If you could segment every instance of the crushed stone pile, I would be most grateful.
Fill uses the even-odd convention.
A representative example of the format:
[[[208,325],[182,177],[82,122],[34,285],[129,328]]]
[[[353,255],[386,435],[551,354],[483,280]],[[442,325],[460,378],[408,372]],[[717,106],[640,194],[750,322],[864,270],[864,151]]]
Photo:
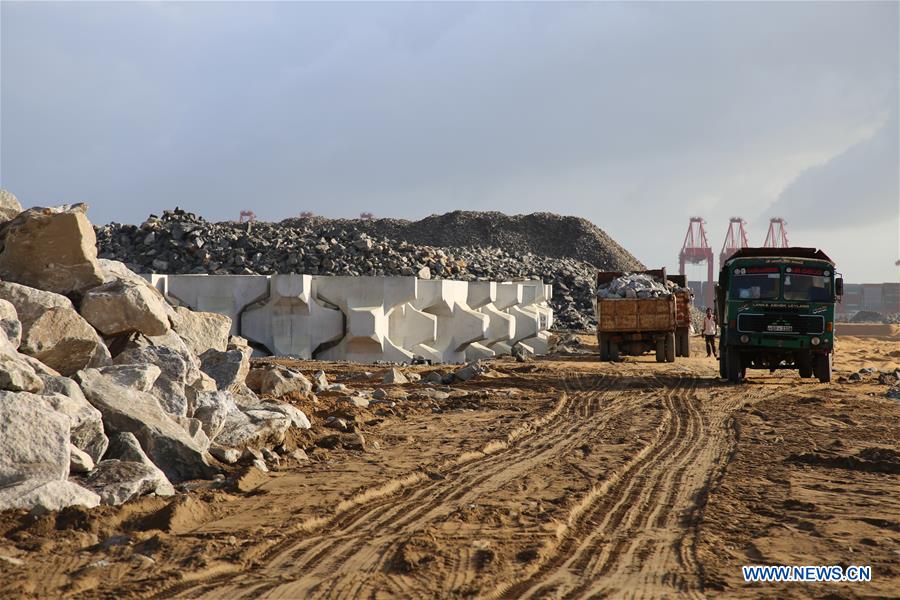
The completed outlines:
[[[455,212],[411,222],[393,219],[361,220],[332,220],[314,217],[290,219],[277,223],[211,223],[192,213],[177,209],[149,218],[139,226],[113,223],[96,228],[100,257],[123,262],[133,271],[178,274],[261,274],[296,273],[323,275],[416,276],[423,279],[442,278],[465,280],[519,280],[539,278],[552,285],[556,329],[589,329],[596,324],[592,309],[595,270],[635,270],[644,268],[636,259],[587,220],[541,213],[523,216],[508,216],[492,212]]]
[[[254,373],[250,363],[251,351],[245,339],[229,336],[231,324],[229,317],[171,307],[154,287],[120,262],[98,258],[95,234],[83,204],[24,210],[12,193],[0,193],[0,478],[0,510],[56,511],[74,505],[120,504],[144,494],[171,495],[188,480],[217,478],[232,464],[261,467],[293,456],[292,432],[311,428],[305,413],[265,392],[307,394],[312,384],[300,373]]]
[[[607,284],[598,286],[596,293],[599,298],[608,299],[643,298],[652,298],[669,296],[682,289],[669,279],[663,284],[647,274],[639,273],[624,273],[623,275],[614,279]]]

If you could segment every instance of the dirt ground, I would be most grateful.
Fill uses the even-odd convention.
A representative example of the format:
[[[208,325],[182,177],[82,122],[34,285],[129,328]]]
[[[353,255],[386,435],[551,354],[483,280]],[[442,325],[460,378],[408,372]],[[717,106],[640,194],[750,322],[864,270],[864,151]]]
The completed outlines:
[[[693,339],[693,357],[659,365],[649,355],[616,363],[598,363],[589,335],[582,336],[582,352],[518,363],[508,358],[491,361],[493,371],[467,383],[444,388],[450,397],[436,400],[420,392],[430,386],[421,383],[381,386],[382,366],[297,362],[303,370],[325,369],[331,379],[359,389],[385,388],[396,404],[352,410],[329,394],[296,403],[309,413],[315,429],[293,442],[307,451],[309,462],[286,462],[268,474],[241,468],[218,482],[198,482],[174,499],[148,497],[126,505],[37,516],[12,511],[0,514],[0,597],[381,598],[479,597],[484,598],[608,597],[613,598],[888,598],[900,591],[900,400],[890,399],[876,374],[847,379],[863,366],[885,370],[900,366],[900,336],[892,332],[872,337],[840,337],[836,355],[836,381],[829,386],[788,373],[748,372],[749,383],[735,387],[717,380],[717,363],[702,355],[702,342]],[[872,565],[871,584],[744,584],[739,567],[751,564]],[[355,433],[336,434],[322,423],[336,411],[355,424]]]

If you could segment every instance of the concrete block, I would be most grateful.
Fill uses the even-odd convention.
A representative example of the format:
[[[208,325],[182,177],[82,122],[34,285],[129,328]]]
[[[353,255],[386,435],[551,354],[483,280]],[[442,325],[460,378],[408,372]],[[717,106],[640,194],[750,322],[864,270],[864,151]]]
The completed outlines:
[[[417,297],[410,303],[417,309],[436,317],[437,330],[434,342],[419,344],[411,349],[416,353],[437,362],[464,362],[466,359],[465,350],[471,344],[485,339],[489,320],[487,316],[469,307],[467,301],[469,288],[467,282],[446,280],[419,280]]]
[[[488,304],[479,310],[487,316],[489,320],[484,343],[485,346],[490,347],[499,342],[504,342],[514,338],[516,333],[515,326],[516,322],[513,316],[497,308],[492,304]]]
[[[182,305],[197,311],[213,312],[229,316],[232,320],[231,335],[240,335],[240,325],[239,318],[243,310],[250,305],[268,297],[269,291],[269,277],[264,275],[167,275],[168,296]]]
[[[164,274],[142,274],[141,276],[153,285],[164,297],[168,297],[168,275]]]
[[[548,354],[550,341],[550,333],[546,331],[540,331],[534,336],[520,341],[519,344],[525,347],[536,355]]]
[[[409,303],[405,303],[396,307],[389,315],[389,332],[388,336],[392,342],[404,349],[410,350],[421,344],[432,345],[437,335],[437,316],[418,310]]]
[[[530,327],[532,316],[537,320],[536,331],[531,335],[524,337],[518,337],[518,341],[529,348],[535,354],[547,354],[549,346],[549,336],[547,332],[553,324],[553,309],[548,305],[548,301],[552,295],[552,286],[544,284],[539,280],[522,282],[523,289],[522,304],[516,308],[520,313],[530,315],[528,322]]]
[[[412,277],[314,277],[317,298],[338,307],[344,314],[346,319],[345,334],[341,340],[332,346],[318,352],[314,357],[325,360],[346,360],[360,362],[388,361],[397,362],[411,362],[414,354],[394,343],[390,338],[390,313],[402,305],[411,302],[416,298],[417,280]]]
[[[479,342],[475,342],[467,346],[465,353],[466,361],[469,362],[494,357],[498,353]]]
[[[326,306],[316,299],[313,279],[311,275],[286,274],[270,276],[269,284],[269,297],[246,308],[241,315],[240,335],[264,346],[274,355],[310,359],[321,345],[340,340],[344,334],[344,317],[338,309]]]
[[[468,287],[466,300],[466,304],[473,309],[478,309],[492,303],[496,300],[497,292],[497,283],[485,281],[468,282]]]

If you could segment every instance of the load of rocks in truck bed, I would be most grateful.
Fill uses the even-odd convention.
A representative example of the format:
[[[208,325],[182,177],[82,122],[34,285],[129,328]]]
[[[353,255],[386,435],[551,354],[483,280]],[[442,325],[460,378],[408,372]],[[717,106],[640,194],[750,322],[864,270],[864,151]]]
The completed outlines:
[[[540,279],[553,285],[554,328],[563,329],[586,329],[596,324],[592,310],[593,281],[596,270],[630,270],[643,268],[639,262],[595,226],[582,219],[543,214],[511,217],[497,213],[451,213],[414,222],[388,219],[368,220],[289,219],[280,223],[211,223],[192,213],[177,209],[149,218],[139,226],[114,223],[96,228],[100,256],[126,263],[131,270],[143,273],[276,274],[416,276],[423,279],[444,278],[463,280],[509,280]]]
[[[606,299],[649,298],[666,297],[682,289],[669,279],[664,284],[648,274],[638,273],[625,273],[608,283],[598,286],[596,293],[599,298]]]
[[[231,322],[226,316],[172,308],[155,288],[120,262],[98,259],[95,235],[83,205],[23,210],[9,193],[0,194],[0,378],[0,509],[58,510],[70,505],[118,504],[142,494],[170,495],[185,480],[215,477],[229,463],[257,459],[259,452],[291,452],[284,444],[289,430],[310,428],[308,417],[291,405],[257,395],[246,386],[251,352],[244,339],[229,337]]]

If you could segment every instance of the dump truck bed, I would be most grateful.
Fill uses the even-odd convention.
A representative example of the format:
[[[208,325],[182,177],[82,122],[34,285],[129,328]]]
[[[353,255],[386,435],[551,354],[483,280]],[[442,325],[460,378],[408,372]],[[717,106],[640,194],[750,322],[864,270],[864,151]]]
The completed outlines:
[[[674,295],[669,297],[653,298],[597,299],[596,304],[598,327],[598,332],[609,333],[656,332],[673,331],[676,327],[676,300]]]

